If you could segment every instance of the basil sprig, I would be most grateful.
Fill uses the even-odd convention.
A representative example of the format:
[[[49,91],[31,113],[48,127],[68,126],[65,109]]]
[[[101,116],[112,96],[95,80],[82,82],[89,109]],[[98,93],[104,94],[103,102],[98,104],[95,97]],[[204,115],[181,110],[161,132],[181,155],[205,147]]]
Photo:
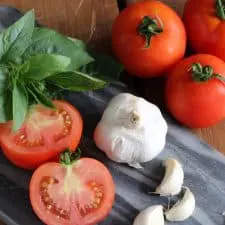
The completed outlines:
[[[81,91],[93,90],[103,88],[118,77],[123,68],[120,64],[110,57],[103,55],[89,52],[84,42],[77,39],[67,37],[53,30],[47,28],[35,27],[35,19],[34,10],[28,12],[15,23],[0,33],[0,122],[5,122],[9,120],[13,120],[13,131],[19,129],[24,121],[30,106],[34,104],[43,104],[44,106],[54,108],[51,100],[57,97],[62,90]]]

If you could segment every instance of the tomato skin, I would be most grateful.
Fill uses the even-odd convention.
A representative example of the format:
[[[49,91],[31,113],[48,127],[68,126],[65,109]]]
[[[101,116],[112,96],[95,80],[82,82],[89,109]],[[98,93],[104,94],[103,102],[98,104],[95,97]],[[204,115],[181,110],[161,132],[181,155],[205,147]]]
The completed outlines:
[[[34,211],[39,218],[47,225],[93,225],[103,220],[108,214],[111,211],[115,196],[115,186],[111,174],[105,166],[97,160],[89,158],[82,158],[77,161],[73,167],[73,174],[77,180],[81,181],[81,185],[86,184],[90,181],[103,185],[103,197],[97,207],[93,209],[83,216],[79,215],[77,205],[81,204],[88,195],[90,193],[85,190],[83,198],[79,198],[79,194],[82,193],[82,187],[77,193],[74,185],[74,189],[69,189],[70,193],[63,193],[62,191],[65,184],[66,174],[66,167],[58,163],[47,163],[42,165],[34,172],[30,182],[29,191],[31,204]],[[54,205],[60,205],[60,208],[65,211],[71,208],[72,214],[66,219],[60,216],[60,213],[47,208],[47,204]],[[47,187],[45,192],[39,191],[43,184],[41,180],[45,177],[50,177],[55,179],[59,182],[51,185]],[[51,199],[46,204],[43,200],[43,194],[46,198],[47,193]],[[73,177],[67,177],[71,181]],[[80,184],[79,182],[70,184]],[[88,169],[89,173],[86,173]],[[57,203],[53,202],[57,201]]]
[[[184,15],[184,22],[186,27],[188,40],[193,50],[197,53],[205,53],[214,55],[224,60],[225,62],[225,22],[218,17],[216,13],[216,0],[188,0],[185,6]]]
[[[170,8],[161,2],[153,0],[151,1],[148,0],[132,4],[119,14],[113,25],[112,32],[112,47],[115,55],[121,62],[129,73],[133,75],[146,78],[161,75],[166,72],[176,63],[183,58],[186,47],[186,32],[182,21],[176,13]],[[149,49],[145,47],[145,38],[138,33],[137,28],[144,16],[149,16],[152,18],[157,19],[159,24],[163,23],[163,32],[152,37]]]
[[[83,129],[83,123],[82,118],[79,112],[71,105],[65,101],[61,101],[55,100],[53,102],[57,109],[61,109],[67,111],[69,114],[72,122],[70,134],[65,136],[65,137],[58,141],[53,142],[53,141],[49,139],[48,134],[45,138],[46,143],[42,146],[20,146],[15,143],[15,134],[12,130],[12,123],[11,121],[5,124],[2,129],[0,141],[2,150],[6,157],[14,164],[19,167],[27,169],[34,169],[38,167],[38,166],[52,158],[56,157],[59,153],[63,151],[67,148],[74,150],[76,149],[80,141]],[[57,132],[53,130],[52,132]]]
[[[225,116],[225,87],[224,82],[218,79],[213,78],[205,82],[199,82],[193,81],[191,74],[190,69],[193,63],[200,63],[204,66],[209,65],[213,67],[215,73],[217,73],[225,77],[225,63],[220,59],[214,56],[210,55],[202,54],[198,54],[185,59],[176,65],[168,77],[166,85],[166,90],[165,95],[167,107],[172,114],[177,120],[191,128],[202,128],[210,126],[217,123],[222,120]]]

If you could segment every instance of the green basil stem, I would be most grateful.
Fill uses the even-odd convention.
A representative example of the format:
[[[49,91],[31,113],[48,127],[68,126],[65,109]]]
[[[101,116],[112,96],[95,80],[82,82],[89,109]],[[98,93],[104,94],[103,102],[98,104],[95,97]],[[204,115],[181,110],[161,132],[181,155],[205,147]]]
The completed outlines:
[[[191,68],[190,71],[191,71],[193,80],[197,82],[205,82],[209,80],[214,78],[218,79],[222,81],[225,81],[225,77],[222,76],[222,75],[214,73],[213,67],[209,66],[210,65],[203,66],[199,63],[194,63]]]
[[[160,26],[158,24],[157,20],[152,18],[148,16],[144,16],[142,20],[137,29],[139,35],[144,36],[146,40],[146,44],[145,46],[146,48],[150,47],[151,38],[154,36],[159,34],[163,32],[163,28]]]
[[[80,158],[81,154],[81,151],[79,147],[75,152],[73,152],[68,149],[61,153],[60,156],[60,163],[66,166],[70,166],[71,165]]]
[[[216,13],[217,15],[220,19],[225,20],[225,1],[223,0],[216,0]]]

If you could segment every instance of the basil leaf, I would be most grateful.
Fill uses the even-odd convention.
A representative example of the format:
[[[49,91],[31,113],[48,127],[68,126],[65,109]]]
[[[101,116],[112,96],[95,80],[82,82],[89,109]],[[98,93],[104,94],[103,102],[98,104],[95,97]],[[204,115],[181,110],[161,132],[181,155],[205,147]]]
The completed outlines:
[[[1,33],[0,34],[0,59],[4,61],[10,60],[12,61],[16,60],[16,58],[21,56],[25,51],[29,45],[30,45],[34,27],[34,22],[35,20],[33,11],[28,11],[25,15],[12,25]]]
[[[37,54],[56,54],[66,56],[70,58],[71,60],[70,70],[74,70],[86,64],[90,63],[94,59],[89,54],[86,49],[86,45],[80,40],[76,40],[76,39],[73,41],[62,35],[50,29],[44,28],[35,28],[31,44],[24,54],[22,59],[26,60],[33,56]]]
[[[61,88],[73,91],[81,91],[92,90],[102,88],[106,86],[107,84],[106,82],[100,79],[98,79],[94,77],[88,76],[88,75],[78,71],[73,71],[75,72],[64,72],[56,74],[48,78],[48,82],[52,83],[57,86]]]
[[[15,82],[13,86],[12,98],[13,106],[13,130],[15,131],[19,129],[23,123],[26,117],[27,112],[28,108],[28,103],[27,94],[26,90],[23,85],[20,84]]]
[[[28,92],[32,95],[36,103],[38,103],[50,108],[55,108],[54,104],[52,102],[44,92],[40,89],[38,84],[36,83],[31,83],[28,88]]]
[[[5,98],[4,94],[1,94],[0,97],[0,123],[3,123],[7,121],[7,116],[5,112],[5,107],[4,109],[5,105]]]
[[[21,74],[23,78],[27,78],[35,80],[42,80],[52,75],[57,72],[61,72],[65,70],[69,65],[71,61],[68,57],[60,55],[48,54],[40,54],[30,58],[22,67],[20,71]]]
[[[7,76],[8,74],[7,69],[4,65],[0,65],[0,123],[3,123],[7,121],[12,119],[12,109],[11,111],[12,106],[11,95],[11,91],[8,91],[6,90],[8,81],[7,80]]]
[[[3,108],[4,106],[5,116],[5,122],[10,121],[8,120],[13,120],[13,106],[12,91],[10,90],[6,90],[4,93],[4,100],[5,100],[4,104]]]
[[[119,79],[120,73],[122,72],[123,68],[122,64],[119,63],[115,60],[112,57],[101,54],[92,53],[93,58],[94,56],[95,61],[81,67],[79,70],[81,72],[97,78],[99,78],[107,82],[111,82]]]

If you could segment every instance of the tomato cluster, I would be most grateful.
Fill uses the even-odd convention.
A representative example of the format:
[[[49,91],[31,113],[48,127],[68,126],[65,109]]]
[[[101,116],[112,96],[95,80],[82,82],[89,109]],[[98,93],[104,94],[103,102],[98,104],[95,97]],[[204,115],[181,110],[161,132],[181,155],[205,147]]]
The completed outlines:
[[[164,4],[158,1],[153,0],[139,2],[131,5],[120,14],[113,24],[112,33],[112,47],[116,57],[123,63],[127,71],[132,75],[147,78],[167,74],[168,76],[165,93],[166,104],[168,109],[177,120],[190,127],[195,128],[207,127],[221,121],[225,116],[225,61],[225,3],[221,0],[187,0],[184,12],[184,23],[174,11]],[[183,60],[186,48],[187,39],[190,44],[191,48],[194,53],[199,53]]]

